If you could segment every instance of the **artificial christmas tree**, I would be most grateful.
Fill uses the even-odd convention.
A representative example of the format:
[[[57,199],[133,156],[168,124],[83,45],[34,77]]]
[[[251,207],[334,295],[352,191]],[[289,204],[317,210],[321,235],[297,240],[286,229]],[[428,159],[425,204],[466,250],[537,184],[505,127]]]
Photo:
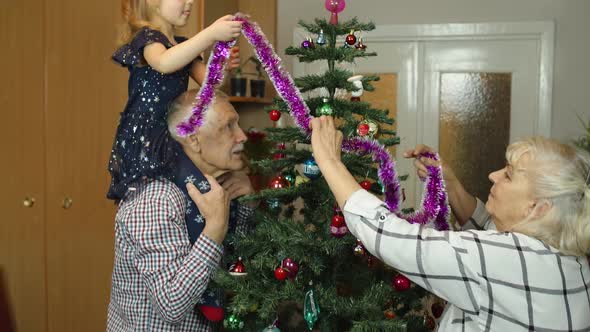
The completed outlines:
[[[310,150],[308,132],[295,127],[267,129],[268,139],[278,147],[267,158],[250,161],[254,172],[274,175],[267,189],[242,199],[246,201],[256,200],[262,202],[255,214],[255,222],[250,233],[229,237],[232,249],[228,261],[235,262],[241,256],[248,272],[246,276],[234,277],[227,271],[220,271],[213,281],[230,294],[226,308],[229,321],[225,324],[227,329],[298,331],[303,329],[325,331],[418,331],[431,329],[433,319],[424,309],[425,291],[412,285],[407,278],[377,261],[346,229],[344,218],[322,176]],[[294,80],[300,94],[325,89],[327,95],[305,99],[305,103],[313,116],[331,115],[339,119],[340,129],[347,138],[360,138],[355,146],[366,145],[365,153],[343,155],[343,161],[351,172],[357,175],[364,188],[380,196],[388,189],[400,192],[397,177],[393,186],[380,180],[384,176],[371,153],[383,153],[378,144],[387,147],[400,143],[394,131],[381,129],[380,125],[393,123],[386,110],[377,110],[361,100],[362,90],[371,91],[377,76],[358,77],[338,63],[353,63],[356,58],[376,56],[354,33],[373,30],[375,24],[358,22],[356,18],[339,23],[336,14],[342,10],[344,1],[327,0],[325,4],[336,3],[330,20],[316,19],[314,23],[299,22],[310,34],[316,36],[316,44],[311,36],[298,46],[288,48],[286,52],[304,62],[327,61],[328,69],[325,73],[305,76]],[[293,114],[294,104],[285,99],[298,97],[284,92],[269,113],[272,120],[277,121],[281,114]],[[354,97],[349,100],[335,97],[338,90],[352,91]],[[437,220],[440,229],[445,225],[446,214]],[[276,87],[279,77],[271,72],[269,76]],[[442,197],[436,204],[446,205],[446,197]],[[427,218],[418,214],[416,218],[426,223]]]

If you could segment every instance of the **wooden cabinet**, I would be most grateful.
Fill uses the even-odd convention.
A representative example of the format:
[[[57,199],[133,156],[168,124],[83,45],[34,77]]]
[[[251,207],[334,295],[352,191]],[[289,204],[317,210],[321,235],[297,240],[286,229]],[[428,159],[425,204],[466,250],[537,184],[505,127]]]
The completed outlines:
[[[45,198],[44,137],[44,82],[42,78],[44,70],[43,54],[45,44],[41,36],[43,29],[43,20],[42,9],[36,1],[9,1],[3,4],[0,13],[0,43],[3,47],[0,71],[3,75],[0,81],[0,108],[3,118],[3,127],[0,133],[0,141],[2,154],[0,168],[4,178],[0,198],[0,210],[2,214],[0,225],[0,293],[3,297],[0,301],[0,317],[4,317],[0,322],[0,331],[9,331],[18,327],[18,331],[44,331],[46,323],[45,258],[45,233],[44,210],[46,206]]]
[[[3,115],[3,129],[0,134],[2,156],[0,170],[4,177],[0,198],[2,217],[0,224],[0,331],[51,332],[105,331],[114,249],[113,245],[115,204],[105,198],[109,180],[107,163],[119,115],[125,105],[127,94],[127,70],[114,64],[109,58],[116,47],[116,26],[120,19],[120,0],[87,1],[69,0],[6,1],[0,10],[0,43],[3,47],[0,69],[0,109]],[[199,18],[197,14],[183,31],[189,38],[198,31]],[[199,6],[195,12],[204,15],[204,9]]]
[[[119,115],[126,102],[127,71],[110,61],[110,56],[116,46],[116,25],[119,19],[119,0],[97,1],[61,0],[46,2],[45,19],[46,68],[45,72],[46,100],[45,126],[46,210],[46,251],[48,331],[105,331],[114,248],[113,243],[115,204],[105,198],[110,179],[107,170],[107,164]]]
[[[126,97],[126,70],[118,68],[109,60],[116,40],[115,26],[119,19],[119,1],[32,0],[8,2],[0,12],[0,43],[6,46],[1,64],[4,79],[0,83],[0,106],[4,114],[4,129],[0,135],[3,153],[2,172],[8,180],[1,192],[3,217],[0,227],[0,287],[4,295],[2,311],[6,318],[0,331],[104,331],[113,259],[113,230],[115,205],[105,197],[109,179],[106,167],[114,131]]]

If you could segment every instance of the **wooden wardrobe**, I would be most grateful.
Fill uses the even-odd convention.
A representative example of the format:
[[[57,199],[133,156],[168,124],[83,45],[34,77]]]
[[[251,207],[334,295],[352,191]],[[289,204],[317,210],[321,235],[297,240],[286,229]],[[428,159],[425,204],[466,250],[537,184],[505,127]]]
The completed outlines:
[[[0,331],[36,332],[41,331],[60,332],[105,331],[114,251],[113,245],[115,205],[104,197],[109,183],[107,164],[119,115],[125,105],[127,93],[127,70],[114,64],[109,58],[116,47],[116,26],[120,20],[120,0],[87,1],[71,0],[30,0],[26,1],[7,1],[0,7],[0,44],[2,48],[0,64],[0,109],[2,116],[0,173],[4,176],[0,199]],[[196,1],[191,22],[184,30],[184,35],[191,36],[198,30],[206,12],[207,1]],[[272,1],[257,1],[261,8],[267,8]]]

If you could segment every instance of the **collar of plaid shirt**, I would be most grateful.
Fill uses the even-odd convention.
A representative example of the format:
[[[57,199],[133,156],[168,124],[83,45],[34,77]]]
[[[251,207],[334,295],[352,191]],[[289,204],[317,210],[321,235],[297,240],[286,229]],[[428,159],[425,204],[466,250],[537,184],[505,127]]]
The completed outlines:
[[[191,200],[185,185],[190,182],[198,188],[201,193],[207,193],[210,189],[210,185],[203,174],[183,151],[179,151],[177,160],[173,168],[173,173],[172,180],[183,193],[187,200],[187,204],[185,218],[186,223],[191,245],[193,245],[199,237],[203,230],[206,222],[196,205]],[[199,303],[199,308],[203,311],[203,306],[218,308],[222,308],[222,300],[221,296],[222,292],[218,290],[208,289],[203,295]],[[235,216],[238,204],[235,200],[230,203],[230,222],[228,233],[235,229],[236,221],[231,216]],[[205,317],[209,317],[204,313]]]

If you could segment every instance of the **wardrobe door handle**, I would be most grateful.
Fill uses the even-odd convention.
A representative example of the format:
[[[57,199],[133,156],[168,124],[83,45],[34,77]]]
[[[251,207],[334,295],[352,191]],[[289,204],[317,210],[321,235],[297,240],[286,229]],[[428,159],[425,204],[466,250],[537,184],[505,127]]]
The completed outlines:
[[[66,209],[70,209],[73,203],[73,200],[71,198],[67,197],[65,199],[64,197],[62,204],[62,208]]]
[[[26,197],[23,201],[23,206],[28,208],[32,208],[34,206],[35,202],[35,198],[31,197]]]

